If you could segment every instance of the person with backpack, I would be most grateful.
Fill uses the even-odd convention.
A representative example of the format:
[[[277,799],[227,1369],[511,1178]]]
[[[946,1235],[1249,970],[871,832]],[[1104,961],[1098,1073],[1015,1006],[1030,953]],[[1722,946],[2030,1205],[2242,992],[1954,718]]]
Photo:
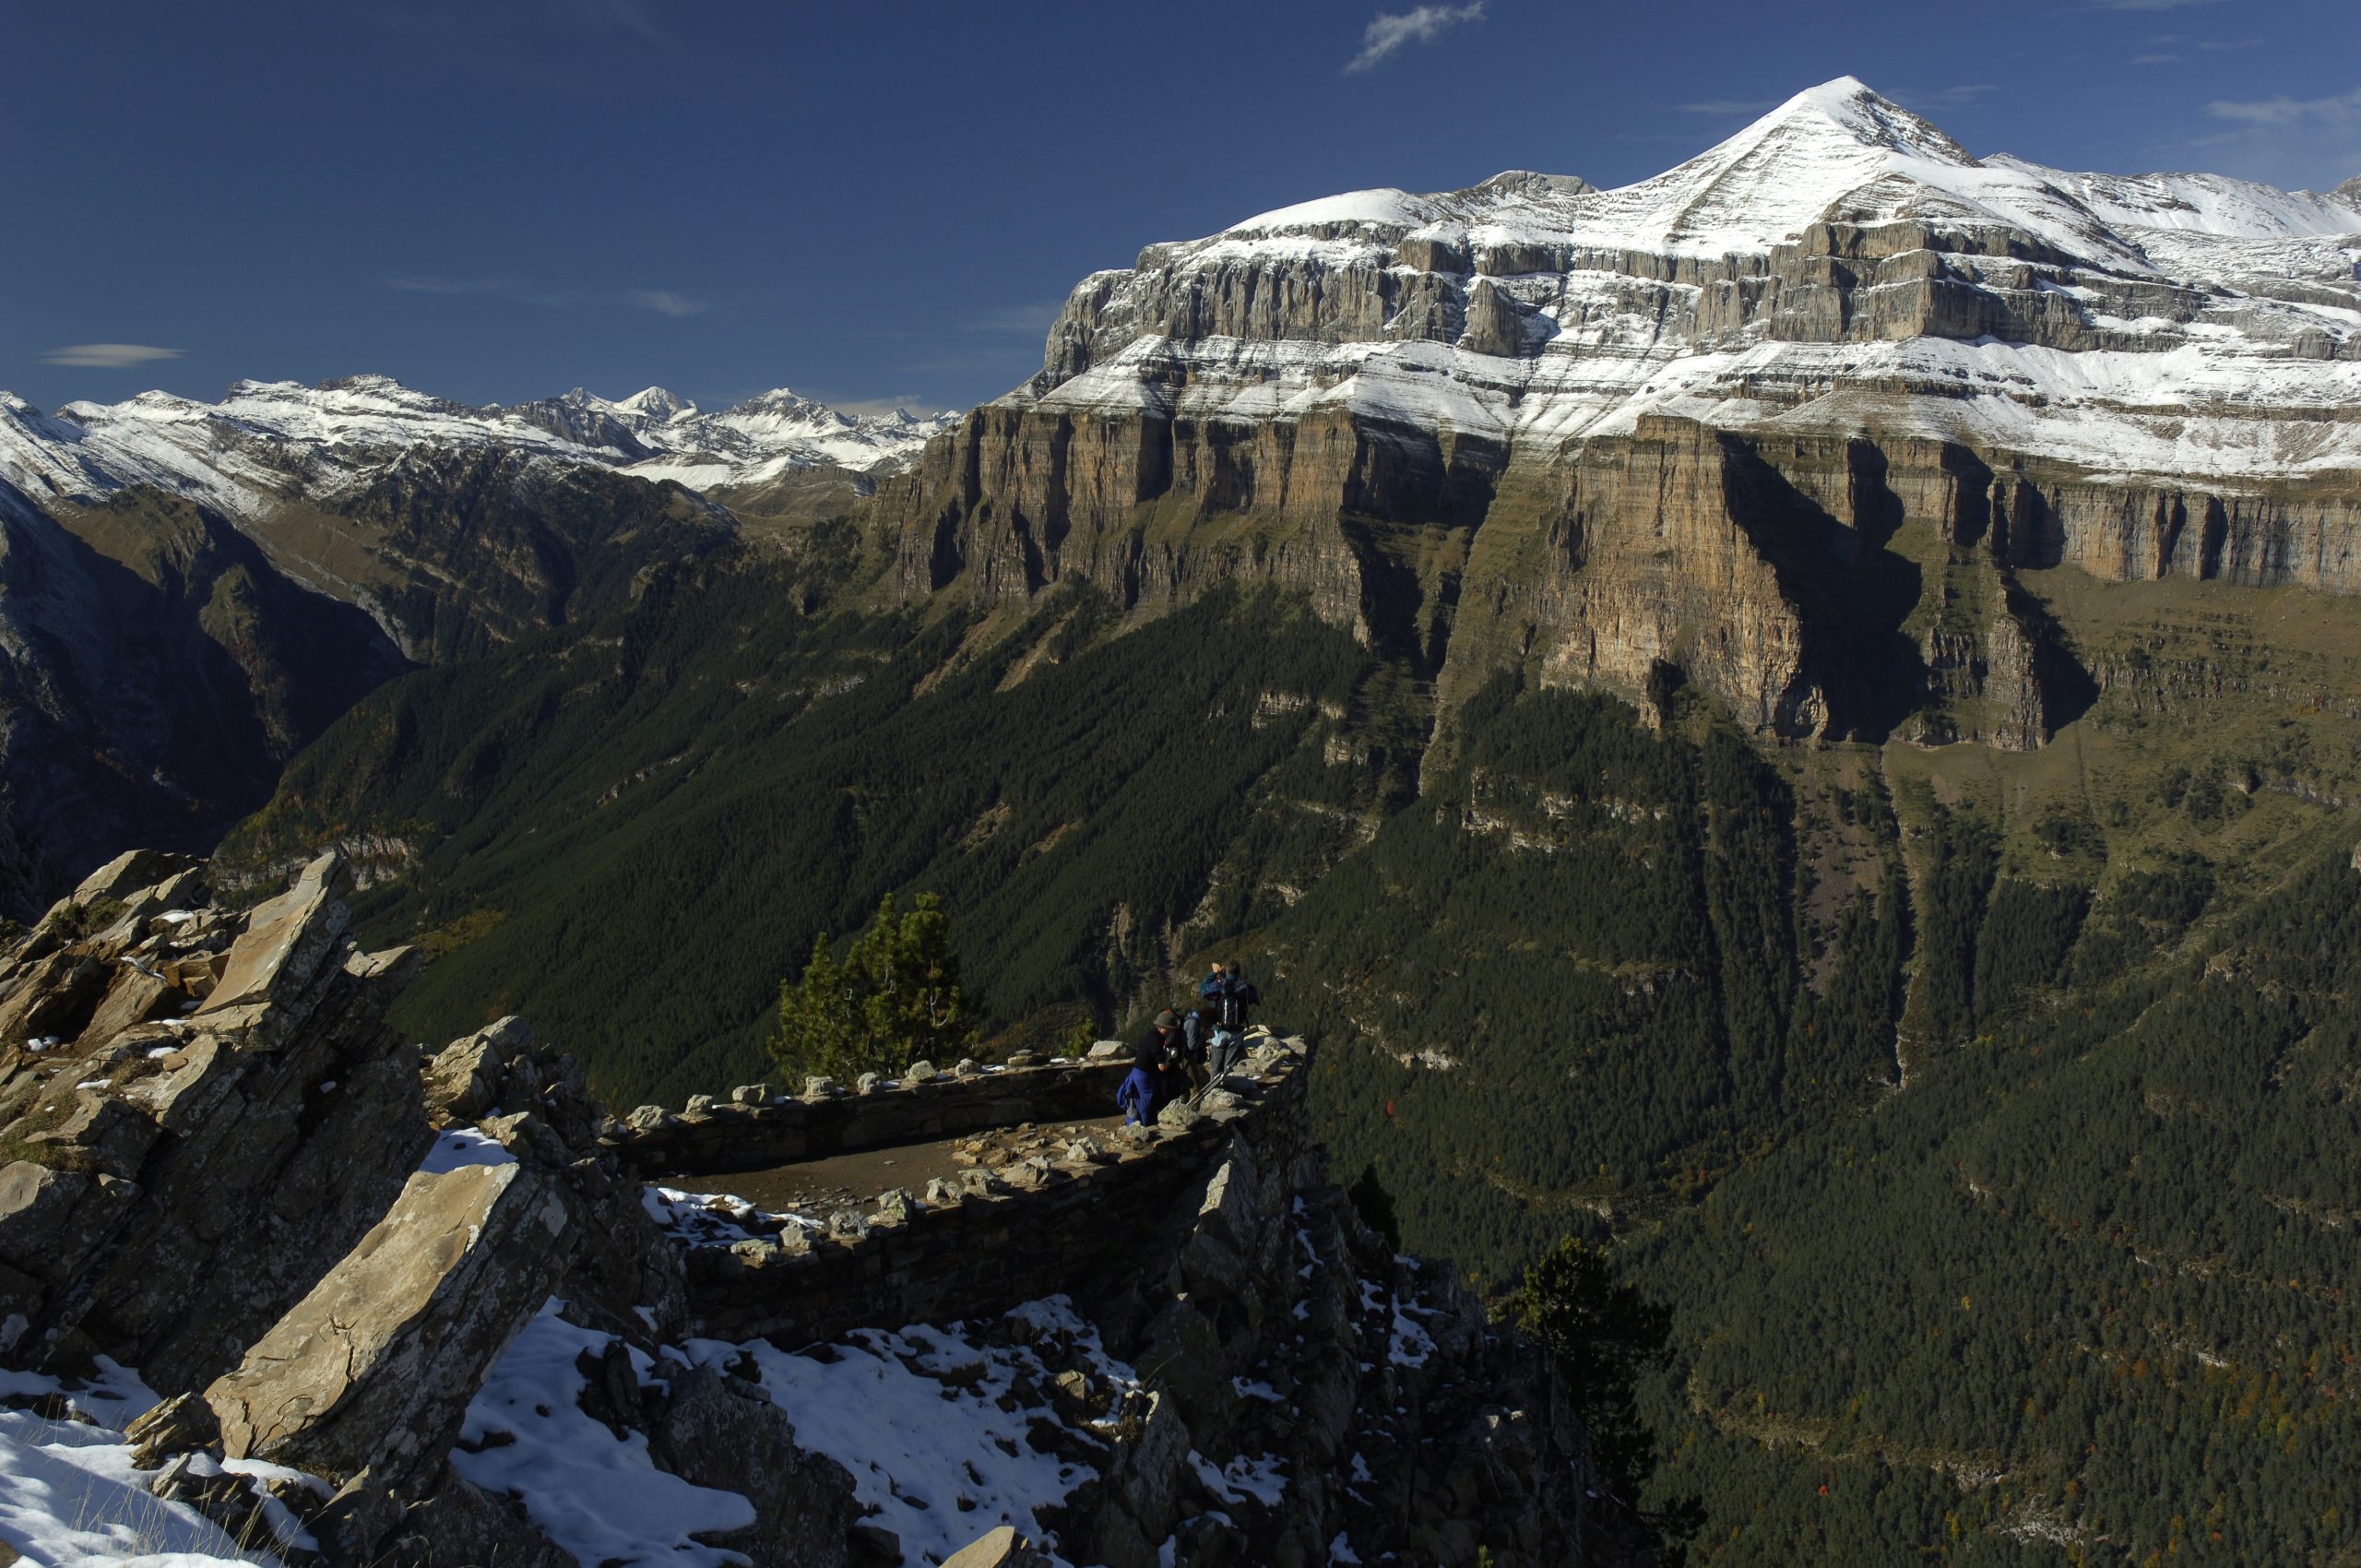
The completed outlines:
[[[1244,1054],[1243,1037],[1249,1008],[1260,1004],[1259,991],[1246,979],[1241,966],[1233,963],[1226,968],[1217,963],[1200,992],[1212,1000],[1216,1012],[1212,1048],[1211,1074],[1216,1082],[1234,1069]]]

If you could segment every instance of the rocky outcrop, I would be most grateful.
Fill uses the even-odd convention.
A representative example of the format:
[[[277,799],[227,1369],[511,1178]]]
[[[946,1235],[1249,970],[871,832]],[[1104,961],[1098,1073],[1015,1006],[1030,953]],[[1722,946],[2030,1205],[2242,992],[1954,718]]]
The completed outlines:
[[[244,1361],[206,1389],[230,1457],[279,1463],[344,1483],[364,1476],[375,1487],[409,1491],[416,1477],[439,1471],[481,1377],[557,1284],[560,1241],[568,1228],[565,1207],[544,1176],[513,1158],[412,1176],[389,1211],[320,1283],[247,1350]]]
[[[1446,1270],[1394,1258],[1330,1185],[1310,1132],[1302,1045],[1259,1035],[1240,1073],[1125,1137],[1016,1154],[817,1223],[643,1190],[616,1152],[681,1149],[684,1127],[727,1127],[774,1145],[789,1120],[811,1146],[917,1135],[1106,1099],[1109,1067],[1057,1063],[988,1074],[971,1063],[796,1101],[745,1085],[730,1103],[618,1127],[586,1096],[577,1066],[506,1017],[421,1060],[382,1023],[407,958],[352,951],[336,856],[307,865],[287,891],[243,913],[218,905],[203,864],[142,852],[104,866],[15,947],[0,975],[8,1040],[0,1190],[1,1361],[77,1376],[104,1356],[138,1368],[166,1398],[126,1434],[127,1459],[158,1498],[204,1513],[239,1541],[275,1536],[295,1565],[543,1563],[624,1557],[673,1530],[764,1566],[872,1568],[917,1559],[884,1518],[872,1464],[847,1469],[844,1411],[805,1401],[781,1358],[813,1366],[921,1318],[980,1333],[987,1366],[938,1353],[954,1329],[909,1330],[939,1349],[898,1362],[1010,1430],[979,1463],[1038,1453],[1030,1521],[1065,1559],[1111,1564],[1323,1562],[1335,1546],[1456,1564],[1607,1562],[1633,1544],[1619,1512],[1594,1498],[1585,1440],[1518,1342],[1496,1336]],[[609,1443],[620,1484],[683,1510],[676,1526],[579,1491]],[[1026,1563],[1037,1549],[981,1516],[969,1559]],[[975,1465],[900,1478],[912,1495],[956,1493]],[[943,1558],[975,1538],[929,1526]]]
[[[315,861],[288,893],[244,916],[211,908],[201,868],[129,856],[101,871],[35,928],[0,969],[0,1010],[10,1017],[0,1063],[0,1310],[8,1356],[18,1364],[71,1364],[97,1352],[136,1367],[165,1394],[200,1386],[229,1366],[371,1226],[415,1166],[429,1138],[408,1049],[383,1021],[383,1009],[412,968],[408,950],[366,955],[350,949],[336,859]],[[180,866],[152,886],[123,891],[129,879]]]
[[[1324,1562],[1339,1538],[1363,1561],[1563,1564],[1627,1560],[1643,1545],[1619,1505],[1599,1500],[1586,1438],[1531,1348],[1487,1325],[1482,1307],[1444,1265],[1394,1258],[1327,1178],[1309,1125],[1304,1044],[1260,1036],[1241,1074],[1111,1148],[1079,1147],[931,1184],[925,1197],[889,1193],[874,1213],[816,1229],[817,1215],[761,1216],[725,1197],[706,1212],[675,1211],[673,1232],[685,1251],[696,1354],[711,1366],[734,1341],[753,1354],[764,1387],[800,1420],[801,1379],[777,1379],[775,1346],[837,1343],[874,1351],[880,1337],[860,1328],[910,1318],[950,1324],[1010,1372],[1001,1406],[1025,1417],[1035,1446],[1094,1475],[1055,1504],[1033,1509],[1062,1559],[1138,1568],[1158,1563]],[[999,1376],[911,1329],[897,1345],[903,1364],[944,1381],[946,1400]]]

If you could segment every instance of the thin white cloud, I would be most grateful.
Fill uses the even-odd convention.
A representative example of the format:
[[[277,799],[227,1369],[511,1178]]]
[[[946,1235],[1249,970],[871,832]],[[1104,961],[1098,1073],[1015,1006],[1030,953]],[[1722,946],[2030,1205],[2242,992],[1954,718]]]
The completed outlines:
[[[621,305],[677,318],[702,314],[708,304],[670,290],[642,289],[617,292],[549,287],[498,278],[449,278],[431,275],[396,274],[380,278],[382,286],[402,291],[433,295],[490,297],[545,308],[558,308],[584,304]]]
[[[399,273],[382,279],[384,286],[404,291],[445,295],[457,295],[513,292],[513,285],[502,279],[458,279]]]
[[[708,307],[702,302],[692,300],[668,290],[636,290],[628,291],[623,296],[625,303],[669,316],[677,318],[700,314]]]
[[[1369,70],[1410,42],[1430,43],[1453,27],[1482,20],[1486,10],[1485,0],[1476,0],[1465,6],[1422,5],[1406,13],[1396,14],[1381,11],[1367,26],[1360,49],[1345,66],[1347,74]]]
[[[2347,93],[2304,101],[2281,95],[2260,100],[2217,100],[2206,105],[2206,116],[2226,127],[2222,132],[2187,144],[2204,160],[2205,167],[2291,188],[2327,189],[2361,172],[2361,87]]]
[[[2318,100],[2295,100],[2283,95],[2258,101],[2213,101],[2205,111],[2210,117],[2277,127],[2313,123],[2331,126],[2361,122],[2361,88],[2349,93]]]
[[[2124,12],[2162,12],[2181,9],[2198,6],[2220,3],[2220,0],[2092,0],[2093,8]]]
[[[1968,107],[1986,95],[1999,90],[1999,84],[1975,83],[1952,86],[1928,92],[1910,95],[1909,101],[1924,106],[1940,109],[1953,109]]]
[[[1683,103],[1677,107],[1683,113],[1704,115],[1726,116],[1760,114],[1778,106],[1776,101],[1746,101],[1723,99]]]
[[[42,362],[49,365],[112,369],[120,369],[182,357],[183,350],[129,343],[86,343],[60,347],[42,356]]]
[[[1045,333],[1057,319],[1063,307],[1062,299],[1005,305],[985,311],[966,324],[965,330],[976,333],[1003,335],[1035,335]]]

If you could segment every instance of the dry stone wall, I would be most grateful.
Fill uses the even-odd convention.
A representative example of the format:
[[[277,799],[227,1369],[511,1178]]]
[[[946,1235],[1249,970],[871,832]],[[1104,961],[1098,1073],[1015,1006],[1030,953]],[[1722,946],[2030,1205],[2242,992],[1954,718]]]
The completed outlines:
[[[1301,1056],[1283,1047],[1265,1047],[1246,1074],[1209,1096],[1204,1114],[1180,1114],[1093,1158],[1028,1160],[998,1174],[969,1170],[963,1182],[935,1182],[925,1194],[889,1198],[885,1210],[816,1233],[791,1220],[772,1236],[690,1250],[685,1260],[691,1318],[699,1336],[734,1340],[765,1337],[789,1345],[825,1339],[856,1327],[990,1315],[1054,1293],[1093,1302],[1128,1289],[1140,1267],[1163,1256],[1157,1238],[1213,1170],[1235,1147],[1254,1147],[1265,1161],[1288,1168],[1308,1156],[1311,1144]],[[1045,1122],[1074,1113],[1052,1108],[1065,1098],[1059,1069],[1043,1069],[1009,1077],[1040,1082],[1047,1092],[1038,1099],[1003,1093],[1012,1122]],[[878,1100],[920,1099],[923,1088],[879,1094]]]
[[[769,1094],[763,1086],[751,1086],[728,1101],[696,1096],[682,1112],[643,1105],[606,1134],[604,1145],[645,1175],[702,1175],[742,1171],[870,1148],[932,1140],[1024,1123],[1104,1117],[1114,1112],[1114,1094],[1130,1064],[1122,1061],[1050,1064],[937,1075],[923,1082],[857,1090],[824,1089],[800,1097]]]

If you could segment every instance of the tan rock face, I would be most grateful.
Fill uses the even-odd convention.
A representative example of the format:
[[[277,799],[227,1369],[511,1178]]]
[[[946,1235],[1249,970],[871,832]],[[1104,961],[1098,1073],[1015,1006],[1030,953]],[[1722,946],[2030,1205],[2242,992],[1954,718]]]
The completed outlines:
[[[566,1207],[547,1179],[514,1162],[412,1176],[392,1208],[310,1293],[249,1349],[242,1364],[206,1389],[229,1455],[291,1465],[342,1482],[366,1469],[377,1485],[397,1486],[401,1473],[439,1467],[484,1372],[540,1306],[558,1278]]]

